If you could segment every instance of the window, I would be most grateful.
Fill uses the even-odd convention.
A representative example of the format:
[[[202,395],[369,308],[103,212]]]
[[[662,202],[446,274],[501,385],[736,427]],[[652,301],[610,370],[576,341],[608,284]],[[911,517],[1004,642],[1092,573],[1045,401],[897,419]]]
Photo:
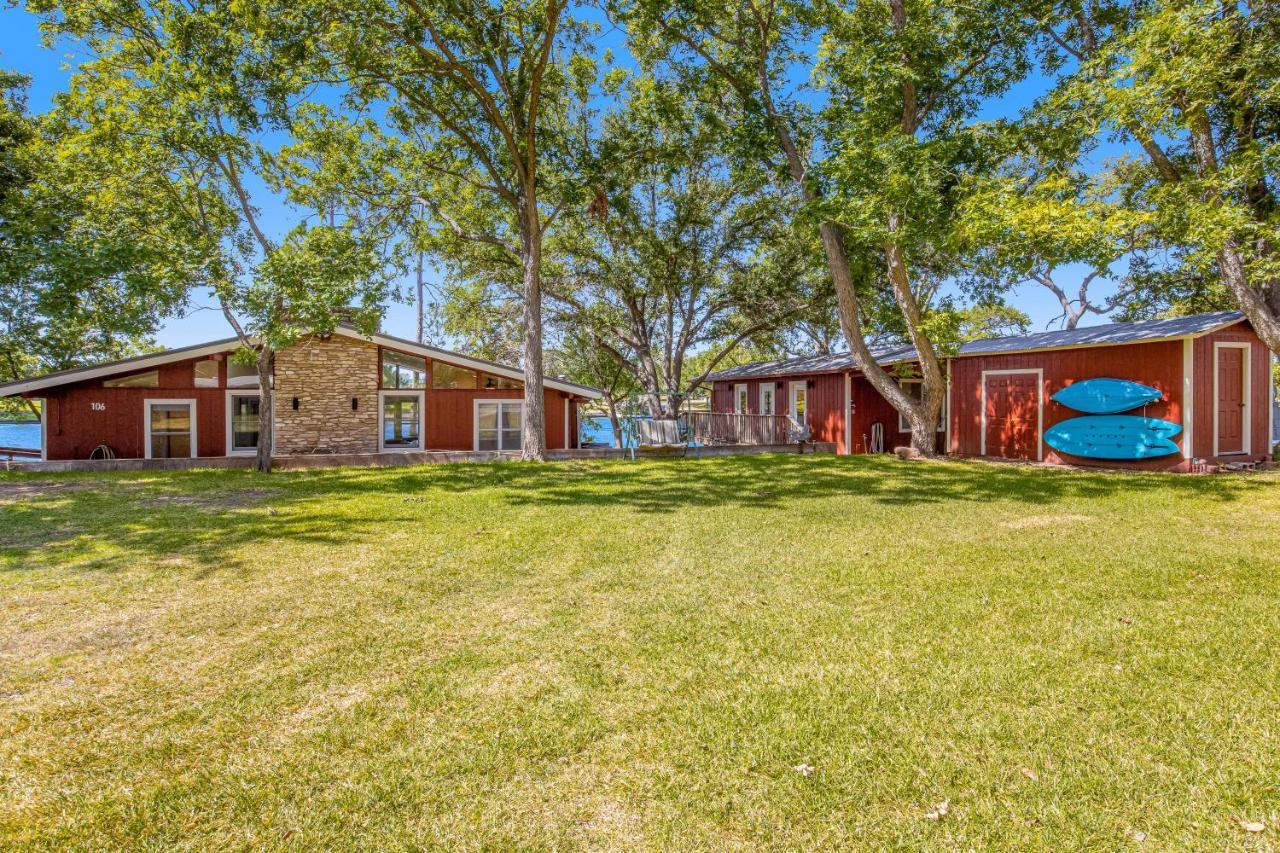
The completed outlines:
[[[398,394],[385,392],[381,395],[381,445],[383,450],[418,450],[422,448],[421,430],[422,426],[423,396],[421,392],[405,394]]]
[[[480,450],[496,450],[511,451],[520,450],[522,446],[522,401],[476,401],[475,419],[476,427],[475,449]]]
[[[760,414],[765,415],[771,415],[775,414],[775,407],[774,403],[775,385],[771,382],[761,384],[759,389],[760,401]]]
[[[483,389],[523,389],[523,383],[517,380],[500,377],[489,374],[484,374],[482,384]]]
[[[791,382],[791,414],[794,420],[801,426],[807,426],[807,383],[803,381]]]
[[[922,379],[904,379],[899,381],[900,388],[909,396],[918,401],[922,394]],[[945,432],[947,416],[947,400],[945,394],[939,418],[937,431]],[[898,412],[898,431],[906,433],[912,432],[911,426],[903,414]]]
[[[426,377],[426,361],[422,358],[390,351],[384,351],[382,364],[383,378],[383,388],[424,388]]]
[[[154,370],[127,376],[103,381],[103,388],[154,388],[159,386],[158,371]]]
[[[196,362],[194,366],[194,383],[195,387],[218,387],[219,383],[219,363],[211,359]]]
[[[477,375],[475,371],[437,361],[433,363],[432,378],[432,388],[449,390],[456,389],[477,389]]]
[[[746,414],[748,411],[748,385],[744,384],[739,384],[734,386],[734,414]]]
[[[233,360],[228,362],[227,381],[227,387],[255,387],[259,385],[257,367],[255,363],[244,363]]]
[[[195,437],[194,400],[146,400],[145,407],[147,424],[146,445],[146,457],[155,459],[168,458],[189,458],[195,456]]]
[[[256,394],[228,394],[228,427],[227,450],[228,454],[253,453],[257,451],[259,440],[259,427],[260,397]]]

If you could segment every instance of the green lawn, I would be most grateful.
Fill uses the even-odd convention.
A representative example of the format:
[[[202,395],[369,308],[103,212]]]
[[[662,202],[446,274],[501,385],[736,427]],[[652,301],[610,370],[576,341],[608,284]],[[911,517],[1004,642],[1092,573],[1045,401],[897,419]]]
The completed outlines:
[[[480,848],[1119,847],[1144,842],[1151,849],[1268,848],[1280,835],[1280,478],[1097,474],[963,463],[914,464],[878,457],[779,456],[630,463],[511,464],[257,474],[240,471],[0,477],[0,846]]]

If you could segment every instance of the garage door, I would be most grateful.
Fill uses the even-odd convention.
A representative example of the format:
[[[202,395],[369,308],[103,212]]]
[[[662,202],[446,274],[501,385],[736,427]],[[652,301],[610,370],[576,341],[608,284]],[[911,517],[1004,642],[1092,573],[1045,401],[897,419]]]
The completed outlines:
[[[983,377],[984,398],[983,455],[1024,460],[1039,459],[1040,433],[1040,407],[1041,381],[1038,372],[985,373]]]

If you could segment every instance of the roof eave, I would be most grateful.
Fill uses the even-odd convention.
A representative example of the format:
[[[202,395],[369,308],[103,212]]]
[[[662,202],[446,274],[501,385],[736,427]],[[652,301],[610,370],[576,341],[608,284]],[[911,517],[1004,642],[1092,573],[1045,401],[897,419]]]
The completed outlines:
[[[337,326],[334,331],[345,336],[375,343],[388,348],[458,364],[462,366],[522,381],[524,377],[523,371],[485,360],[380,333],[369,336],[347,326]],[[604,392],[591,387],[555,378],[544,378],[544,387],[598,400]]]
[[[240,348],[239,338],[229,338],[101,364],[51,373],[42,376],[0,384],[0,397],[14,396],[90,380],[126,371],[139,371],[173,362]]]

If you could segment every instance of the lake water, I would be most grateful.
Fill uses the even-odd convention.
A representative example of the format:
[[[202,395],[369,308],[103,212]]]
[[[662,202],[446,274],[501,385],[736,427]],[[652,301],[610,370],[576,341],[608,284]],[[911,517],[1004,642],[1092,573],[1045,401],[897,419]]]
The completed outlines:
[[[39,422],[0,422],[0,446],[23,448],[40,450],[41,428]]]
[[[26,423],[0,422],[0,446],[27,448],[35,450],[40,449],[40,440],[41,432],[39,423]],[[583,417],[582,424],[582,441],[613,447],[613,433],[607,417]]]
[[[583,416],[580,426],[582,442],[613,447],[613,431],[607,417],[589,417]]]

